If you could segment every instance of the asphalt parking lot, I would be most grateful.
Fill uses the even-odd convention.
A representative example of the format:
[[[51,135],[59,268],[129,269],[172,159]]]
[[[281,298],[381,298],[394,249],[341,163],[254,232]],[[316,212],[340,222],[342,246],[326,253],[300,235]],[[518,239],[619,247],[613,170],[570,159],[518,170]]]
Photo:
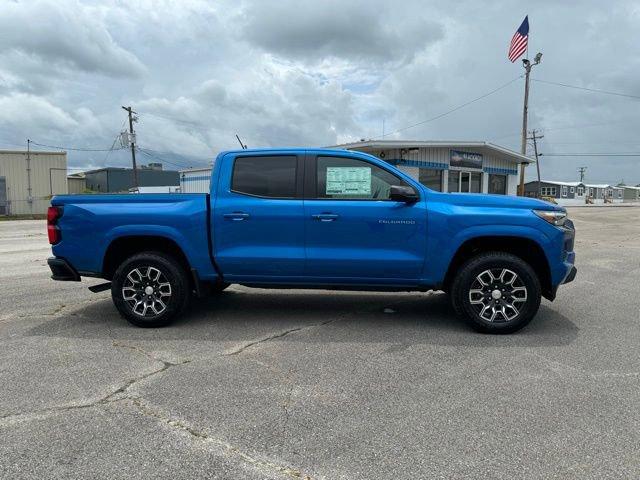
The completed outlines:
[[[555,303],[544,300],[537,318],[521,332],[506,337],[475,334],[454,318],[444,294],[352,293],[254,290],[234,286],[218,297],[196,302],[187,315],[169,328],[152,330],[135,329],[119,317],[107,293],[91,294],[85,287],[100,280],[77,283],[51,282],[45,261],[49,252],[43,221],[0,222],[0,478],[210,478],[233,479],[296,478],[354,479],[397,478],[640,478],[640,208],[571,208],[577,231],[578,277],[561,290]]]

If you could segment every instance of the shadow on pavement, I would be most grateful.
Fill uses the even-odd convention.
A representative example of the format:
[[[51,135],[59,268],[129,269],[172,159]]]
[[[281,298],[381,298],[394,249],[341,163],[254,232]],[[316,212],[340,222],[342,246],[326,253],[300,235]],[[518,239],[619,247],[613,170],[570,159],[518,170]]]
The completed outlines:
[[[195,300],[188,311],[171,326],[159,329],[141,329],[131,326],[121,318],[109,300],[95,302],[51,319],[29,330],[26,335],[124,340],[191,340],[201,342],[247,342],[297,327],[307,328],[307,334],[298,333],[277,339],[277,341],[317,343],[348,342],[377,343],[390,344],[398,350],[421,344],[506,347],[566,345],[574,341],[579,330],[572,321],[555,311],[552,305],[543,303],[537,316],[528,327],[515,334],[503,336],[476,334],[455,316],[445,294],[343,292],[321,291],[229,290],[215,297]],[[322,328],[308,329],[321,324]]]

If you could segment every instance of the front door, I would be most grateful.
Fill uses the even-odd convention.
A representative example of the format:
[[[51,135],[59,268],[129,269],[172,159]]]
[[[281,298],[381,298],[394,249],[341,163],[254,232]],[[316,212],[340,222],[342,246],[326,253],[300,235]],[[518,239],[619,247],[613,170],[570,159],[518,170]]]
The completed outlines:
[[[449,170],[448,185],[449,185],[448,190],[450,193],[454,193],[458,192],[463,193],[482,193],[482,173],[480,172],[467,171],[453,170]]]
[[[426,250],[426,213],[424,196],[416,185],[410,185],[421,197],[417,202],[411,204],[389,200],[390,185],[408,185],[405,181],[384,168],[366,160],[333,155],[309,156],[306,168],[305,181],[305,202],[306,250],[307,262],[306,275],[330,283],[370,283],[374,284],[391,283],[413,283],[422,275]]]
[[[213,212],[213,238],[215,243],[216,261],[228,281],[283,281],[288,277],[304,276],[304,232],[302,188],[303,157],[284,152],[281,156],[272,153],[268,155],[248,154],[229,154],[222,159]]]

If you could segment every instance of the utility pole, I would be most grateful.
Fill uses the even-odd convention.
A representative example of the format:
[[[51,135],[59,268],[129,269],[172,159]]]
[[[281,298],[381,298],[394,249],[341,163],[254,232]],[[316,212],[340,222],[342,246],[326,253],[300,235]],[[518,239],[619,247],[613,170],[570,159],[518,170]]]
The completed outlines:
[[[530,73],[533,66],[541,63],[542,53],[538,52],[534,58],[534,62],[532,63],[527,59],[522,60],[525,71],[525,87],[523,113],[522,131],[521,142],[521,154],[526,156],[527,138],[527,128],[528,110],[529,82]],[[521,163],[520,175],[519,194],[520,196],[524,196],[524,183],[525,163]]]
[[[129,141],[131,149],[132,160],[133,174],[133,188],[139,188],[138,179],[138,175],[135,154],[135,139],[133,125],[134,119],[133,114],[137,114],[132,109],[132,107],[128,107],[122,106],[123,109],[128,112],[129,127],[129,131],[130,135]]]
[[[537,149],[537,140],[545,137],[542,135],[536,135],[536,130],[534,129],[531,134],[531,138],[530,136],[529,139],[533,140],[534,149],[534,153],[536,161],[538,184],[537,182],[538,190],[538,198],[542,197],[541,196],[541,181],[539,161],[539,157]]]
[[[581,167],[579,167],[578,170],[580,177],[580,183],[583,183],[584,178],[587,167],[583,166]]]

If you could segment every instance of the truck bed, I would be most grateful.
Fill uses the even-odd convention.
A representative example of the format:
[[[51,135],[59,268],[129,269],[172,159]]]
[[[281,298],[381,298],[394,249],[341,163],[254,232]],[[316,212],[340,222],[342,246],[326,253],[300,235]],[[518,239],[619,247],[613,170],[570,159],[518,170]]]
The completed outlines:
[[[102,276],[103,269],[102,263],[108,248],[116,241],[125,241],[126,237],[137,236],[161,237],[173,242],[180,247],[201,279],[215,279],[216,275],[211,256],[209,194],[91,194],[89,195],[65,195],[52,197],[52,206],[62,206],[64,213],[58,222],[62,238],[60,242],[52,247],[54,255],[61,258],[72,257],[75,269],[83,276]]]

